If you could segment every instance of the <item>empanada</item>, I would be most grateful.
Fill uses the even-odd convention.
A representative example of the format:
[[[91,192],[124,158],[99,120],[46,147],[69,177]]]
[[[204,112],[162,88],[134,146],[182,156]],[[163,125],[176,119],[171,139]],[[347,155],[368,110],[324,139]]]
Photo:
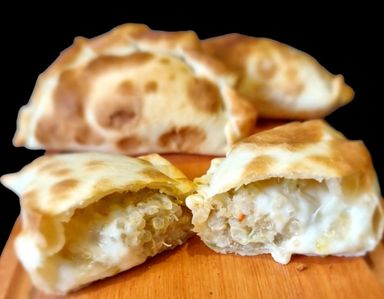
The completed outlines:
[[[241,76],[237,86],[239,93],[250,98],[257,108],[260,117],[288,119],[304,119],[324,117],[339,107],[351,101],[354,95],[353,90],[345,83],[342,75],[334,76],[323,67],[312,57],[294,48],[276,41],[264,38],[256,38],[238,34],[230,34],[222,36],[211,38],[203,42],[203,46],[206,52],[217,58]]]
[[[150,152],[183,152],[205,154],[224,154],[228,145],[250,134],[255,122],[256,110],[232,88],[236,81],[236,75],[227,70],[221,63],[200,51],[201,45],[199,40],[193,32],[167,32],[153,31],[144,25],[126,24],[94,39],[76,38],[73,46],[63,52],[59,58],[39,77],[30,102],[20,110],[17,129],[14,141],[15,146],[23,146],[33,149],[68,150],[92,150],[124,153],[133,155]]]
[[[16,238],[15,245],[17,255],[37,288],[49,293],[65,293],[83,286],[93,281],[116,274],[142,263],[149,257],[183,243],[191,234],[191,214],[184,204],[185,197],[193,191],[194,185],[177,169],[166,160],[155,154],[138,158],[99,153],[79,153],[42,156],[17,173],[3,176],[1,182],[20,196],[22,231]]]
[[[192,210],[194,229],[205,243],[215,251],[223,253],[236,253],[242,255],[252,255],[271,253],[275,261],[285,264],[289,262],[292,254],[354,256],[361,255],[375,248],[382,236],[384,227],[383,204],[377,179],[368,150],[361,141],[350,141],[323,121],[315,120],[302,123],[295,122],[256,134],[234,145],[225,158],[214,159],[206,175],[196,180],[198,184],[197,193],[186,198],[186,205]]]

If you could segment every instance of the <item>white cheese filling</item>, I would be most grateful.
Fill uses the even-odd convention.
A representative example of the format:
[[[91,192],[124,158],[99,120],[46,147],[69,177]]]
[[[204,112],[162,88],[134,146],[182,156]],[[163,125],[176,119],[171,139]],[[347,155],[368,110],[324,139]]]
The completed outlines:
[[[380,224],[374,222],[374,213],[383,213],[379,208],[377,195],[372,194],[344,195],[336,181],[320,182],[313,180],[270,179],[243,186],[237,190],[217,195],[207,200],[203,200],[199,195],[188,198],[187,205],[192,209],[194,229],[208,246],[217,251],[225,253],[234,252],[244,255],[253,255],[263,253],[271,253],[276,262],[288,263],[292,254],[296,253],[310,255],[358,255],[374,248],[379,238]]]

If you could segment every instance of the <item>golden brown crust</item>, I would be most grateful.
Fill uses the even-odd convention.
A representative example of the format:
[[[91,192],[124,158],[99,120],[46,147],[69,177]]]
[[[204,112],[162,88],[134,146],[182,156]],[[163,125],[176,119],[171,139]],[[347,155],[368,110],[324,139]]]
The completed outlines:
[[[270,171],[273,166],[273,164],[277,162],[272,156],[264,155],[260,155],[251,160],[247,165],[245,171],[244,169],[244,173],[248,173],[257,171],[259,173],[267,173]]]
[[[332,138],[345,139],[342,135],[334,130],[330,129],[322,120],[314,120],[312,121],[308,121],[304,123],[296,122],[292,122],[282,126],[253,135],[242,140],[241,143],[246,144],[244,143],[256,144],[259,146],[277,146],[286,147],[293,150],[301,148],[321,141],[326,135],[331,134]]]
[[[111,211],[123,211],[118,208],[115,201],[117,194],[131,194],[146,188],[164,194],[175,204],[184,209],[184,198],[193,192],[194,184],[169,162],[158,155],[153,155],[137,158],[132,158],[122,155],[114,155],[90,152],[86,153],[50,155],[42,156],[18,172],[1,177],[1,182],[20,196],[22,228],[15,241],[15,247],[17,255],[30,276],[35,286],[47,292],[65,292],[109,275],[106,271],[116,272],[116,266],[123,271],[145,261],[147,257],[143,249],[134,241],[121,243],[122,248],[133,246],[124,255],[123,260],[120,252],[111,251],[107,242],[100,246],[100,235],[99,226],[95,226],[95,222],[103,223],[99,215],[108,216],[115,220],[119,216]],[[98,250],[102,250],[104,254],[112,254],[113,258],[104,263],[101,269],[97,258],[90,259],[92,252],[97,256]],[[88,233],[91,240],[86,242],[76,250],[72,251],[77,245],[72,242],[74,237],[86,238]],[[141,228],[137,222],[133,224],[126,222],[131,230],[139,229],[133,236],[138,236]],[[82,218],[80,222],[70,222],[80,215],[89,211],[90,217]],[[97,212],[90,207],[101,203],[104,208]],[[93,246],[97,247],[97,252],[86,250]],[[172,230],[178,230],[180,223],[176,223]],[[94,227],[98,230],[90,231],[85,227]],[[70,283],[66,282],[69,276],[74,281]],[[60,274],[63,268],[67,270],[64,275]],[[109,230],[110,237],[114,239],[114,234]],[[124,229],[114,231],[125,233]],[[181,243],[185,239],[175,239]],[[184,230],[189,234],[189,227]],[[92,226],[81,226],[92,223]],[[118,260],[114,262],[116,253]],[[97,264],[94,268],[89,264]],[[109,270],[109,264],[113,264]]]
[[[135,154],[147,152],[186,152],[206,154],[224,154],[226,146],[250,134],[250,128],[255,124],[256,110],[232,89],[237,77],[218,61],[201,51],[201,43],[194,32],[166,32],[154,31],[143,25],[129,24],[119,27],[101,36],[90,40],[82,38],[76,39],[73,46],[63,52],[59,58],[40,76],[29,104],[21,110],[18,120],[18,127],[14,140],[16,146],[24,145],[30,148],[37,148],[67,150],[90,150],[115,151],[127,154]],[[163,142],[164,136],[176,127],[194,127],[200,132],[192,147],[173,145],[179,141]],[[173,134],[177,139],[180,134]]]
[[[284,119],[303,119],[324,117],[340,106],[345,104],[352,100],[354,93],[352,89],[344,83],[343,76],[339,75],[335,76],[328,72],[314,59],[308,55],[293,48],[273,40],[262,38],[255,38],[239,34],[228,34],[203,41],[204,51],[217,58],[239,75],[239,80],[237,84],[237,90],[243,95],[250,98],[258,110],[260,117]]]
[[[305,179],[325,180],[332,179],[340,180],[342,188],[347,192],[351,192],[356,189],[360,192],[376,188],[377,184],[376,176],[368,150],[361,141],[349,141],[342,134],[335,130],[322,120],[312,120],[304,122],[294,122],[255,134],[235,144],[224,159],[212,164],[211,169],[208,173],[212,192],[219,193],[259,180],[274,178]],[[228,176],[228,170],[232,175]]]
[[[75,179],[65,179],[54,184],[51,188],[51,192],[54,198],[59,199],[63,197],[77,187],[79,183],[79,181]]]
[[[151,155],[136,159],[123,156],[98,153],[80,153],[76,154],[48,155],[40,157],[17,173],[3,176],[0,181],[19,195],[21,199],[23,222],[23,229],[38,236],[44,236],[49,239],[42,230],[47,227],[47,223],[55,228],[57,222],[63,221],[72,215],[73,211],[93,203],[107,194],[115,192],[136,191],[146,187],[158,189],[165,193],[173,195],[182,199],[193,190],[194,186],[182,173],[166,160],[157,155]]]
[[[205,140],[206,137],[204,131],[197,127],[185,126],[181,127],[176,127],[162,134],[159,139],[158,142],[161,147],[170,149],[172,151],[178,151],[182,152],[184,151],[188,151],[188,149],[192,149]]]
[[[373,167],[369,153],[362,142],[345,140],[345,137],[333,129],[322,120],[314,120],[301,123],[295,122],[253,135],[238,143],[235,147],[250,144],[260,150],[266,151],[274,148],[286,151],[287,154],[304,153],[304,156],[291,166],[285,169],[286,172],[297,173],[308,171],[315,171],[311,169],[321,168],[333,175],[341,178],[355,174],[364,173],[368,175],[373,172]],[[323,148],[318,153],[310,154],[314,147]],[[271,169],[266,168],[258,174],[267,175]],[[267,157],[273,160],[273,157],[263,156],[265,160]]]
[[[136,148],[142,145],[145,141],[144,139],[137,136],[130,136],[128,137],[124,137],[121,139],[117,141],[116,146],[119,150],[119,151],[124,152],[130,150],[128,149]]]
[[[204,113],[213,114],[219,111],[222,106],[222,102],[220,92],[217,86],[205,79],[195,79],[189,84],[188,89],[189,99],[191,100],[191,104]]]

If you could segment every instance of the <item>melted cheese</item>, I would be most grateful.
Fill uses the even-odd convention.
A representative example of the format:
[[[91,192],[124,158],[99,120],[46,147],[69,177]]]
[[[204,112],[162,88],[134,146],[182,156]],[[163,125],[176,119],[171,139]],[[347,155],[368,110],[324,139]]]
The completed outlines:
[[[271,253],[276,261],[284,264],[289,262],[292,254],[296,253],[310,255],[358,255],[373,249],[380,238],[377,234],[378,229],[373,221],[373,216],[376,210],[380,208],[379,199],[372,194],[367,194],[356,196],[343,194],[338,185],[334,181],[320,182],[313,180],[271,179],[254,183],[226,193],[217,195],[208,200],[204,200],[198,195],[187,198],[187,205],[193,210],[193,222],[196,231],[207,245],[219,252],[234,252],[244,255],[253,255],[263,253]]]

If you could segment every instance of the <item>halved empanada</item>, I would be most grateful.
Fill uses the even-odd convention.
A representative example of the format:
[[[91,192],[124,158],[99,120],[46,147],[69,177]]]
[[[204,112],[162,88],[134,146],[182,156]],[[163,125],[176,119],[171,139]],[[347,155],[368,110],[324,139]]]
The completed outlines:
[[[344,83],[343,76],[339,75],[335,76],[330,73],[313,58],[307,54],[289,46],[267,38],[256,38],[238,34],[229,34],[223,36],[215,37],[204,41],[203,46],[206,52],[219,59],[234,71],[238,73],[240,77],[237,87],[237,91],[251,100],[257,108],[260,117],[288,119],[304,119],[324,117],[339,107],[346,104],[352,100],[354,93],[352,89]]]
[[[255,122],[256,112],[252,106],[232,89],[237,76],[230,72],[219,62],[200,51],[201,45],[199,40],[193,32],[167,32],[153,31],[144,25],[128,24],[119,27],[106,34],[93,39],[77,38],[72,46],[63,52],[61,56],[39,77],[30,102],[22,108],[19,115],[17,131],[14,140],[15,146],[25,146],[31,149],[80,150],[94,150],[135,154],[151,152],[182,152],[206,154],[224,154],[228,145],[250,134]]]
[[[361,255],[375,248],[382,236],[384,227],[383,204],[378,183],[368,150],[361,141],[349,141],[323,121],[315,120],[302,123],[295,122],[256,134],[236,144],[227,154],[226,158],[215,159],[206,175],[196,180],[198,187],[197,194],[189,196],[186,200],[187,206],[192,210],[194,229],[205,243],[214,250],[223,253],[233,252],[243,255],[252,255],[271,253],[276,262],[289,263],[292,254],[317,255],[335,255],[350,256]]]
[[[191,214],[184,204],[185,197],[193,191],[194,185],[177,169],[166,160],[157,155],[144,156],[137,159],[124,156],[98,153],[52,155],[40,157],[17,173],[3,176],[1,182],[20,196],[22,229],[16,240],[16,253],[37,288],[49,293],[65,293],[99,279],[110,276],[133,267],[144,262],[148,257],[181,244],[191,235]]]

